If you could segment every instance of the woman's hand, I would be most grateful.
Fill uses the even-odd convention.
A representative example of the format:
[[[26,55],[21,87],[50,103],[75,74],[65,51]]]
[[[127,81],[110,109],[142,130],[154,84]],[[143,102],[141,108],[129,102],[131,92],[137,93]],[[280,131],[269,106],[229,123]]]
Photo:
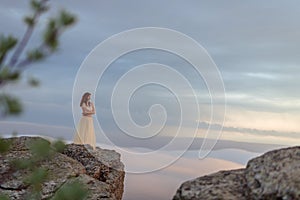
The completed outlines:
[[[83,114],[83,116],[90,116],[96,113],[94,112],[86,112],[81,114]]]
[[[90,101],[90,105],[92,109],[91,109],[86,106],[82,106],[83,111],[82,115],[85,116],[90,116],[94,114],[95,114],[95,108],[93,103],[91,102]]]

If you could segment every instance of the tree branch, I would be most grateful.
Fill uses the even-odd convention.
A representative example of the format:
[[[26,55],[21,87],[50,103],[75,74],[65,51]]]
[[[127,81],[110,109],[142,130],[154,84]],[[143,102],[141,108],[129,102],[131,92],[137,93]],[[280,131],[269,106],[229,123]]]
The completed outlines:
[[[53,53],[54,53],[54,52],[50,50],[50,49],[47,45],[45,41],[43,41],[43,43],[36,49],[40,51],[44,54],[44,58],[48,57],[49,56]],[[32,60],[31,60],[27,57],[26,57],[17,64],[16,65],[16,69],[17,67],[20,72],[24,70],[26,66],[36,61]],[[65,29],[63,28],[65,27],[60,27],[62,28],[57,29],[57,37],[59,38],[62,34]]]
[[[39,17],[42,12],[41,10],[36,10],[33,16],[33,22],[35,22],[31,25],[28,24],[27,29],[24,35],[17,48],[14,52],[14,53],[11,58],[9,64],[10,67],[14,67],[27,44],[32,35],[34,28],[37,22]],[[41,5],[44,6],[48,0],[41,0]]]

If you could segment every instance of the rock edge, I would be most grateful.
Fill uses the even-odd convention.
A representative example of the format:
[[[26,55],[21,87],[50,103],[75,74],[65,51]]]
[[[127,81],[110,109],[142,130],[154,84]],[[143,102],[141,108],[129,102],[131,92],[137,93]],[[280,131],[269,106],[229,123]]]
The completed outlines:
[[[89,193],[87,199],[96,200],[121,200],[123,193],[125,172],[123,163],[120,160],[120,154],[113,150],[102,149],[98,147],[94,150],[85,145],[67,144],[66,147],[62,153],[55,153],[52,159],[47,159],[41,162],[41,166],[47,169],[49,173],[49,177],[42,186],[42,199],[50,199],[53,197],[60,187],[69,182],[76,180],[78,180],[87,186]],[[9,151],[4,154],[0,154],[0,194],[4,194],[8,195],[10,199],[23,199],[28,193],[28,188],[24,182],[24,177],[30,172],[27,169],[19,170],[14,169],[10,162],[12,159],[21,158],[29,158],[32,156],[28,147],[28,142],[40,139],[46,140],[40,137],[31,137],[24,136],[20,137],[6,138],[3,140],[11,142],[12,145]]]
[[[295,146],[271,151],[264,154],[251,160],[247,163],[246,168],[234,170],[222,171],[184,182],[176,192],[176,193],[172,200],[197,200],[195,199],[204,200],[266,200],[277,199],[284,200],[293,200],[300,199],[300,146]]]

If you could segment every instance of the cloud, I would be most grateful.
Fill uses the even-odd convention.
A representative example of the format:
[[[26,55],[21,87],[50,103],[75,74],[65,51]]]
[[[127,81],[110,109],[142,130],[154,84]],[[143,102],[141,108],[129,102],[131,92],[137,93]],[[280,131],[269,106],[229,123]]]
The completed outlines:
[[[42,83],[41,87],[34,90],[24,88],[8,87],[6,91],[11,91],[25,101],[26,111],[21,118],[10,118],[9,120],[29,121],[39,123],[57,124],[64,126],[72,126],[73,122],[70,104],[72,100],[72,91],[77,70],[87,54],[100,42],[112,35],[131,28],[150,26],[156,26],[174,29],[182,32],[193,38],[205,47],[216,63],[224,80],[227,99],[226,130],[228,134],[247,133],[275,136],[291,136],[299,131],[299,93],[296,92],[300,83],[298,78],[300,61],[298,54],[300,46],[298,21],[299,17],[299,2],[291,1],[284,4],[277,0],[272,3],[254,1],[248,2],[222,1],[217,3],[211,2],[192,1],[188,3],[183,3],[179,1],[150,1],[146,2],[134,1],[119,2],[97,1],[82,2],[77,0],[71,3],[64,1],[50,2],[51,12],[42,19],[37,31],[31,41],[31,46],[39,45],[39,36],[48,16],[55,14],[60,8],[65,8],[78,16],[79,22],[63,35],[60,48],[58,53],[50,57],[45,62],[34,65],[25,72],[39,77]],[[196,89],[198,97],[201,103],[201,119],[186,119],[207,122],[209,118],[209,97],[202,79],[195,75],[195,71],[183,60],[169,53],[158,51],[144,50],[125,55],[113,63],[97,90],[96,98],[99,116],[107,126],[108,130],[116,131],[112,117],[110,107],[110,96],[112,87],[121,75],[132,67],[137,65],[155,61],[172,66],[189,79]],[[149,120],[147,113],[149,105],[156,102],[165,103],[169,113],[168,126],[176,125],[178,113],[174,99],[170,94],[160,88],[152,88],[136,95],[136,100],[131,109],[133,117],[141,124],[146,124]],[[1,5],[2,16],[0,20],[4,34],[13,33],[19,37],[23,34],[22,16],[30,12],[28,2],[17,3],[9,0],[4,0]],[[182,93],[188,105],[191,96],[189,92]],[[122,45],[129,44],[134,41],[123,41]],[[89,87],[82,84],[82,89]],[[182,44],[178,44],[185,48],[189,48]],[[63,107],[55,107],[54,103]]]
[[[50,137],[55,138],[61,138],[67,140],[71,140],[74,134],[74,129],[70,127],[53,125],[41,124],[29,122],[25,122],[5,121],[0,121],[1,127],[1,132],[0,134],[6,136],[11,136],[12,132],[17,132],[18,135],[38,135]]]
[[[163,169],[159,171],[149,173],[139,174],[126,174],[125,179],[125,186],[124,199],[129,199],[133,200],[138,199],[169,199],[175,194],[176,190],[184,181],[215,172],[226,169],[235,169],[245,167],[243,165],[219,159],[207,158],[203,160],[199,160],[194,158],[189,158],[181,157],[180,159],[168,167]],[[158,156],[155,160],[133,160],[129,158],[128,162],[139,163],[142,165],[149,166],[153,162],[160,162],[161,159],[165,159],[165,155],[163,154]],[[137,183],[145,183],[143,184],[135,184]]]
[[[248,133],[244,133],[235,131],[228,132],[224,131],[214,147],[214,150],[231,148],[240,149],[251,152],[264,152],[276,148],[298,144],[299,140],[294,137],[285,136],[284,134],[272,135],[264,135]],[[102,145],[107,145],[111,144],[126,148],[130,147],[135,148],[145,148],[151,151],[160,149],[170,143],[175,136],[174,134],[177,128],[178,127],[167,127],[165,130],[168,134],[142,139],[134,137],[129,137],[123,133],[117,130],[110,130],[110,132],[104,132],[105,136],[109,139],[109,141],[95,129],[97,140]],[[63,126],[56,125],[17,121],[0,121],[1,129],[1,134],[9,136],[14,132],[16,132],[20,135],[39,135],[56,138],[61,138],[72,141],[75,131],[75,127]],[[175,142],[170,150],[174,151],[186,149],[193,150],[200,150],[203,143],[204,131],[199,130],[195,138],[190,138],[189,134],[185,137],[177,137]],[[213,143],[217,137],[215,131],[211,131],[208,136],[206,143]],[[189,132],[188,127],[185,132]],[[192,142],[190,146],[186,145]]]

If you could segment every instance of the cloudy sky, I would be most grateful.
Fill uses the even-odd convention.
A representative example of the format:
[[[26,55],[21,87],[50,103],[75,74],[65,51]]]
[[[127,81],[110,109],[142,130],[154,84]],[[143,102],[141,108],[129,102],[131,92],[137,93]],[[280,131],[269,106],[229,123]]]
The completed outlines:
[[[171,29],[184,33],[195,40],[205,48],[217,66],[221,74],[226,92],[226,111],[223,135],[224,139],[243,140],[243,136],[249,140],[277,143],[284,143],[295,142],[295,138],[299,138],[300,101],[297,89],[300,82],[298,76],[300,60],[298,54],[300,44],[297,5],[297,1],[289,1],[284,3],[280,1],[266,2],[252,2],[221,1],[217,3],[210,1],[192,1],[185,3],[178,1],[153,1],[149,2],[133,1],[120,2],[98,1],[81,2],[75,0],[71,4],[66,1],[51,1],[51,12],[42,18],[31,42],[32,46],[38,44],[41,33],[49,16],[55,14],[60,9],[65,8],[77,15],[78,23],[63,35],[59,52],[48,58],[45,62],[36,64],[26,71],[25,76],[33,75],[41,79],[41,86],[37,88],[25,88],[21,85],[13,87],[13,92],[23,100],[25,107],[25,111],[20,117],[5,119],[12,121],[30,122],[48,125],[74,127],[72,112],[72,91],[77,72],[84,59],[96,45],[113,35],[129,29],[144,27],[159,27]],[[131,52],[113,62],[96,89],[95,99],[98,119],[104,129],[118,130],[112,116],[110,105],[111,92],[118,79],[131,68],[138,65],[155,62],[165,64],[177,70],[189,80],[195,89],[199,103],[202,119],[187,118],[186,120],[197,120],[202,124],[208,122],[209,104],[210,100],[202,78],[196,76],[191,67],[182,59],[167,52],[146,49],[141,51]],[[133,120],[140,125],[145,125],[149,123],[148,111],[151,105],[158,103],[165,107],[168,117],[166,128],[178,127],[180,113],[178,109],[179,104],[171,93],[164,88],[156,85],[147,85],[136,92],[132,97],[130,109]],[[2,1],[1,12],[1,32],[14,35],[20,38],[25,28],[22,24],[22,17],[30,11],[26,1]],[[180,94],[183,98],[183,104],[188,104],[192,99],[190,91]],[[276,140],[276,136],[283,137],[283,140]]]
[[[7,134],[14,130],[28,134],[42,132],[47,135],[72,139],[75,123],[73,117],[73,112],[80,113],[80,108],[72,110],[72,93],[77,74],[84,60],[97,45],[113,35],[131,29],[145,27],[157,27],[170,29],[181,32],[193,39],[205,48],[217,67],[224,83],[226,99],[226,113],[221,140],[270,144],[295,145],[300,143],[300,95],[298,88],[300,84],[299,74],[300,70],[300,49],[299,2],[291,0],[283,1],[275,0],[271,3],[267,1],[177,1],[106,1],[92,0],[87,2],[79,1],[54,0],[50,3],[51,11],[42,17],[30,44],[31,48],[39,44],[41,33],[49,16],[64,8],[78,16],[78,22],[62,36],[59,51],[41,63],[34,64],[24,73],[24,77],[32,75],[40,79],[41,85],[37,88],[30,88],[22,84],[7,86],[5,90],[23,99],[24,111],[19,117],[10,117],[0,121],[3,132]],[[189,113],[195,109],[191,103],[194,97],[189,90],[181,90],[179,103],[169,89],[156,84],[148,84],[133,92],[128,108],[135,123],[143,127],[152,122],[148,112],[153,104],[161,104],[165,109],[167,118],[161,133],[145,141],[133,138],[123,133],[114,120],[111,107],[111,99],[112,91],[118,80],[133,67],[149,63],[158,63],[166,65],[176,70],[190,82],[194,89],[199,103],[200,117],[186,116],[182,120],[186,122],[199,122],[197,137],[203,137],[209,125],[211,130],[207,137],[218,138],[218,131],[222,125],[221,121],[210,122],[211,104],[209,93],[203,78],[195,73],[193,66],[180,57],[168,52],[155,49],[145,49],[122,55],[109,66],[93,93],[97,112],[97,119],[109,139],[119,145],[128,146],[132,145],[153,148],[150,144],[154,144],[162,138],[167,141],[174,136],[180,122],[180,105],[185,105]],[[30,10],[27,1],[1,0],[0,14],[1,32],[21,37],[25,30],[22,19]],[[164,113],[159,109],[153,111],[153,118],[160,120]],[[186,138],[191,137],[192,129],[189,125],[183,127]],[[139,80],[151,77],[152,73],[145,69],[145,73]],[[167,80],[172,80],[169,73],[157,73]],[[182,86],[180,82],[171,81],[172,88]],[[186,49],[190,48],[173,40],[174,44]],[[123,41],[119,46],[128,45],[135,41]],[[213,104],[218,116],[219,101]],[[161,121],[155,121],[152,127],[161,126]],[[140,137],[147,136],[146,131],[141,133]],[[98,142],[102,143],[102,138],[98,136]],[[121,94],[120,101],[126,101]],[[99,60],[104,59],[103,55],[99,55]],[[81,88],[90,88],[88,84]],[[150,39],[145,37],[145,41]]]

